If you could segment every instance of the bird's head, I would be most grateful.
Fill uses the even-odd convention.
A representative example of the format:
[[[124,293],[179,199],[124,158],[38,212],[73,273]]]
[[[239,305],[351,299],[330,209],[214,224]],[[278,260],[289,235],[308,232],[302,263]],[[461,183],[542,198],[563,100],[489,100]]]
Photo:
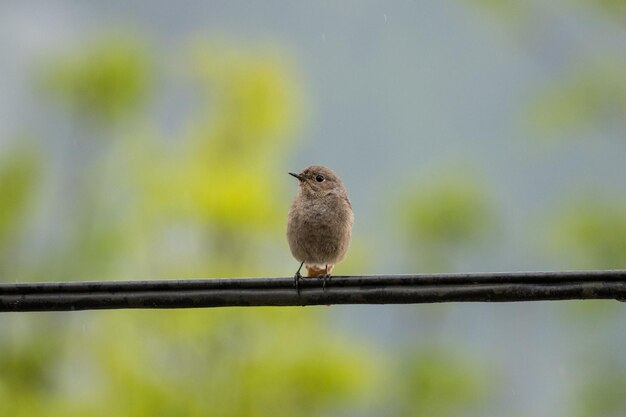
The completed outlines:
[[[343,190],[343,185],[337,174],[332,169],[322,166],[311,166],[306,168],[298,174],[292,173],[288,173],[299,180],[300,187],[303,192],[314,194],[323,193],[337,189]]]

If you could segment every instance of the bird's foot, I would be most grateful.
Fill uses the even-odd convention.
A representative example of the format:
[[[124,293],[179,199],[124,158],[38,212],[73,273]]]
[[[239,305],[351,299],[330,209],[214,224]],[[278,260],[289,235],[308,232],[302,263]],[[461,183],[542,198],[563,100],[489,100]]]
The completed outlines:
[[[323,284],[323,288],[324,292],[326,290],[327,282],[330,282],[331,276],[330,274],[325,274],[320,276],[321,280],[322,278]]]
[[[294,276],[294,287],[295,287],[298,294],[299,296],[300,292],[300,280],[302,277],[302,276],[299,271],[297,271]]]

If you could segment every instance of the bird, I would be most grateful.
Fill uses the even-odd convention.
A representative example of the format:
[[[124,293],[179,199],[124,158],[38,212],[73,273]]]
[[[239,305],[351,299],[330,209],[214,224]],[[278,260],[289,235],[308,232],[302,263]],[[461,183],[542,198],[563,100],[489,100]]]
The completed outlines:
[[[299,294],[302,265],[307,269],[307,277],[319,277],[323,279],[323,285],[325,289],[335,264],[344,259],[350,244],[354,215],[347,191],[341,180],[333,170],[323,166],[314,165],[306,168],[299,173],[288,172],[299,181],[299,190],[288,212],[287,238],[292,255],[301,264],[294,276],[294,286]]]

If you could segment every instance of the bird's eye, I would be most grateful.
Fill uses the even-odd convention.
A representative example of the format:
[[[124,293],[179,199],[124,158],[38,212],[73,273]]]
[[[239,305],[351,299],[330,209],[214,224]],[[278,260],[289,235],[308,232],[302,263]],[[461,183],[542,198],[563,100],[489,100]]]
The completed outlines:
[[[325,179],[326,178],[322,175],[317,175],[315,178],[317,182],[323,182]]]

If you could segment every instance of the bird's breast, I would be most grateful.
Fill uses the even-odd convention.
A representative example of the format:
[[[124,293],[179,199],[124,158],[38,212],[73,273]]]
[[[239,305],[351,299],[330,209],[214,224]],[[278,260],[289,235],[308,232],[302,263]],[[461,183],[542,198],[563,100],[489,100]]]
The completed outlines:
[[[345,254],[351,237],[352,217],[352,212],[348,204],[339,200],[321,199],[309,201],[297,198],[290,211],[287,235],[292,252],[297,259],[320,264],[331,263],[342,258]]]

